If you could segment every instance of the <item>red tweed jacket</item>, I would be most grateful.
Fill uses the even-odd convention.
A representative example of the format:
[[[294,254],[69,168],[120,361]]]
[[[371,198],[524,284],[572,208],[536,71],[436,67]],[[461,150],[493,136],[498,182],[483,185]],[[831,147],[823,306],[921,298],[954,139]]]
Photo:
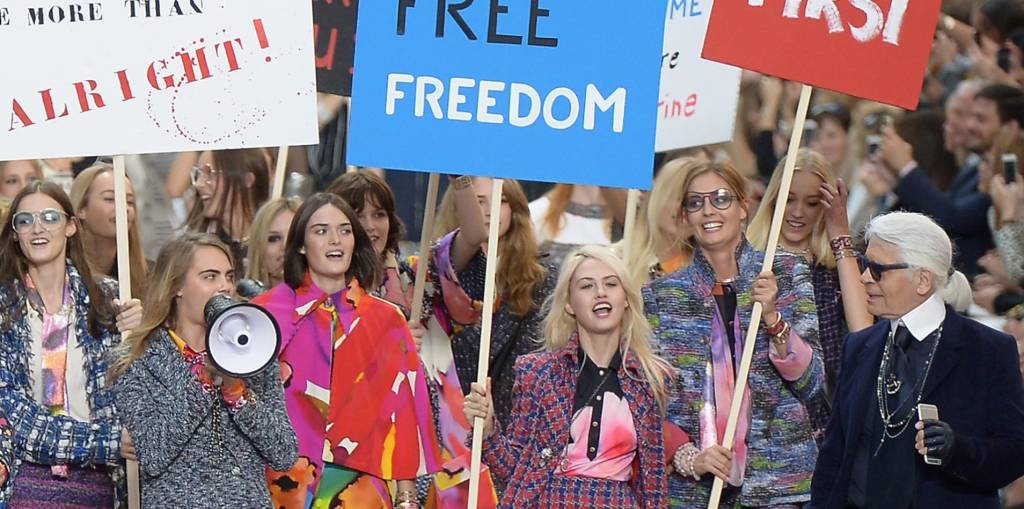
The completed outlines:
[[[512,416],[506,425],[496,424],[496,433],[484,443],[484,462],[489,465],[493,475],[507,485],[500,507],[631,507],[622,490],[583,490],[588,484],[581,482],[578,490],[565,489],[564,482],[559,489],[548,489],[551,479],[569,439],[575,389],[579,369],[578,340],[574,337],[565,348],[556,352],[540,352],[519,357],[516,361]],[[663,418],[638,362],[631,356],[626,356],[619,377],[624,396],[631,408],[638,437],[638,452],[630,489],[642,509],[659,509],[667,506],[667,488],[662,427]]]

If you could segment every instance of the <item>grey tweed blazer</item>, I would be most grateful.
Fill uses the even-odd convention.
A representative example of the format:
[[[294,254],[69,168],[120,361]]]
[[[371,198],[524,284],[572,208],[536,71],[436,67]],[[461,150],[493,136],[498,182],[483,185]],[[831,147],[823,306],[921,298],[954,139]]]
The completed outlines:
[[[229,410],[220,397],[205,393],[165,329],[160,328],[150,336],[147,351],[116,381],[117,403],[124,424],[134,441],[141,468],[142,504],[146,509],[269,508],[271,504],[265,473],[267,465],[276,470],[289,470],[297,458],[297,440],[285,408],[280,374],[277,363],[247,381],[254,398],[236,411]]]

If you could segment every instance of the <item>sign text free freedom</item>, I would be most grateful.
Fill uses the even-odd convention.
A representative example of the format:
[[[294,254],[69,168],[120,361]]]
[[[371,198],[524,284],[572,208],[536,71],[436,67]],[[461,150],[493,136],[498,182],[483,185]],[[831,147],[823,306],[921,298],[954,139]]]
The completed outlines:
[[[650,184],[654,145],[659,77],[665,8],[660,3],[599,0],[568,2],[564,0],[382,0],[362,2],[359,15],[360,33],[356,58],[349,159],[350,164],[559,182],[645,188]]]

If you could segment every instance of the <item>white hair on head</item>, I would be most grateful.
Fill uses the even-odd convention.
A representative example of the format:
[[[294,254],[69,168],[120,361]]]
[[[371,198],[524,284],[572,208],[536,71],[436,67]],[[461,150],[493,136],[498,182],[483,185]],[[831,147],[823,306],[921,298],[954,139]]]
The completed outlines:
[[[986,86],[986,82],[978,79],[962,80],[956,87],[952,95],[960,96],[961,95],[974,95],[979,91]]]
[[[955,271],[952,265],[953,250],[951,241],[946,233],[934,220],[923,214],[908,212],[892,212],[874,217],[866,226],[865,237],[866,242],[876,239],[895,246],[903,256],[903,262],[915,267],[927,270],[934,275],[934,290],[942,295]]]

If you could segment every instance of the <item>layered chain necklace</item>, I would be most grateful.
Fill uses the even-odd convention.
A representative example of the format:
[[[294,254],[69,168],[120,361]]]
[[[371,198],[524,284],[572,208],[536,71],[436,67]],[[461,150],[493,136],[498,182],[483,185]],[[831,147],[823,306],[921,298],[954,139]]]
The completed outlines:
[[[904,407],[900,405],[893,409],[889,409],[889,396],[896,395],[903,384],[896,376],[891,364],[892,350],[894,346],[895,329],[890,331],[885,346],[876,385],[876,391],[880,416],[883,424],[883,433],[878,447],[875,452],[876,457],[887,438],[894,439],[900,436],[907,428],[913,419],[914,411],[917,407],[923,394],[923,386],[929,375],[942,335],[943,328],[941,324],[936,333],[935,340],[928,358],[925,363],[924,375],[914,383],[912,398],[905,400],[913,402],[901,419],[898,415]]]

